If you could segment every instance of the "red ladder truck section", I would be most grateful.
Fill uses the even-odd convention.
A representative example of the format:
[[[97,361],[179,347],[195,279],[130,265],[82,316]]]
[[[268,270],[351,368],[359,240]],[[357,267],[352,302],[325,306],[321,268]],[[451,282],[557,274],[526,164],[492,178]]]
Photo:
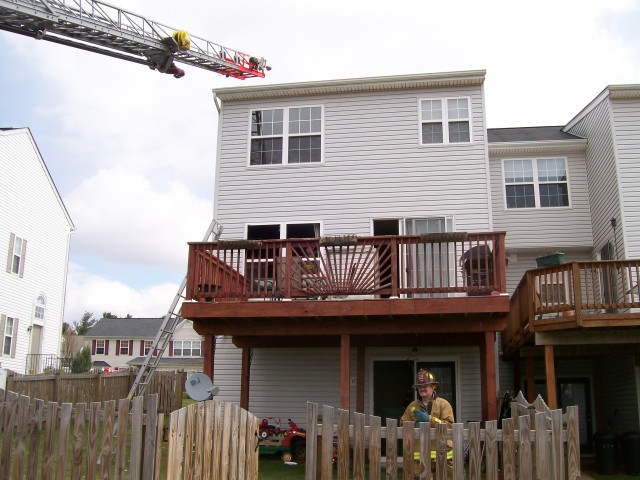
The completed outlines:
[[[256,77],[264,78],[266,71],[270,70],[264,58],[249,55],[190,34],[183,30],[173,28],[148,19],[142,16],[98,0],[0,0],[0,29],[19,34],[142,64],[163,73],[173,74],[177,78],[184,76],[184,71],[176,66],[176,62],[197,67],[230,77],[241,79]]]

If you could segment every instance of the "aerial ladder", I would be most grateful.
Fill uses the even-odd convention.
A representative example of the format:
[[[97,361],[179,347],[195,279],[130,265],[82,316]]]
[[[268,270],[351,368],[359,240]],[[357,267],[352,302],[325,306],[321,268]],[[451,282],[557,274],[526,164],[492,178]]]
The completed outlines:
[[[145,65],[154,70],[181,78],[185,72],[177,66],[176,62],[201,68],[226,76],[244,80],[253,77],[263,77],[270,68],[264,58],[249,55],[192,35],[184,30],[175,29],[99,0],[0,0],[0,30],[6,31],[81,49]]]
[[[185,292],[187,279],[186,274],[179,288],[167,313],[164,317],[160,328],[155,337],[151,347],[147,353],[143,362],[129,391],[128,398],[130,399],[137,395],[143,395],[164,353],[168,347],[176,328],[183,319],[179,314],[181,302],[185,297]],[[211,236],[216,242],[221,236],[223,228],[216,220],[213,219],[203,239],[203,242],[208,241]]]

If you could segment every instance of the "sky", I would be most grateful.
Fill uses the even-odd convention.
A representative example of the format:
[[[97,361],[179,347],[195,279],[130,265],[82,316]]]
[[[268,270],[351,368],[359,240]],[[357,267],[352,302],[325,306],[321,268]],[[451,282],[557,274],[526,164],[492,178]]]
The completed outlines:
[[[364,77],[473,70],[486,70],[485,107],[488,128],[566,124],[609,84],[640,84],[640,0],[539,0],[535,2],[492,0],[349,1],[237,0],[230,2],[143,0],[109,0],[116,5],[161,23],[251,55],[265,57],[272,68],[265,79],[236,80],[182,64],[187,74],[181,79],[151,71],[144,66],[0,31],[0,127],[29,127],[76,227],[71,242],[64,321],[74,324],[88,310],[98,319],[104,311],[137,317],[157,317],[165,315],[187,270],[187,241],[202,241],[213,215],[217,128],[217,113],[211,91],[216,88]]]

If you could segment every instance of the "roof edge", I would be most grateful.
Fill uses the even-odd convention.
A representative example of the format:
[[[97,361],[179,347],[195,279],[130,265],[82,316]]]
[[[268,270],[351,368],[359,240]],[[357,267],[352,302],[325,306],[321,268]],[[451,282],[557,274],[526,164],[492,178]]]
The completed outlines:
[[[465,71],[391,76],[367,77],[282,84],[262,85],[258,86],[217,88],[212,90],[215,96],[223,101],[292,96],[315,94],[336,93],[359,91],[391,90],[405,88],[441,87],[465,85],[481,85],[484,81],[487,70],[471,70]]]
[[[598,105],[608,97],[612,99],[635,99],[640,98],[640,84],[618,84],[605,87],[595,98],[567,123],[562,130],[567,132],[586,116]]]
[[[577,139],[573,140],[530,141],[522,142],[494,142],[488,144],[489,154],[520,154],[541,153],[545,154],[566,153],[578,153],[586,151],[588,143],[586,139]]]

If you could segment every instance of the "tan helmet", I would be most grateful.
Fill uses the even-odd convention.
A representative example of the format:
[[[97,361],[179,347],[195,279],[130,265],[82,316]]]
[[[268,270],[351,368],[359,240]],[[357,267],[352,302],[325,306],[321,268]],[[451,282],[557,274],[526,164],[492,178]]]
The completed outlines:
[[[433,386],[434,390],[437,389],[439,384],[433,374],[423,369],[420,369],[417,374],[415,383],[413,387],[427,386],[429,385]]]

